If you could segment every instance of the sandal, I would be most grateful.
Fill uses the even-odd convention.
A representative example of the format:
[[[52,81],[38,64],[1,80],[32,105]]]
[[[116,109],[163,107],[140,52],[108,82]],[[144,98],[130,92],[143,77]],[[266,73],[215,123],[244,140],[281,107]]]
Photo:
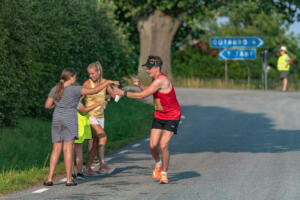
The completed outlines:
[[[43,185],[46,186],[53,186],[53,182],[51,181],[47,182],[44,182]]]
[[[66,186],[76,186],[77,184],[78,183],[73,181],[70,183],[66,183]]]

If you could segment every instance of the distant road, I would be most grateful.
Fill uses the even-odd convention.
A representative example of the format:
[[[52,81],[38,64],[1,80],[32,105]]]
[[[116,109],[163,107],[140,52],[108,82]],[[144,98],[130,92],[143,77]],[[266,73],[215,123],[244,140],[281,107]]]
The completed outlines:
[[[6,199],[66,199],[141,200],[172,200],[176,199],[197,200],[299,200],[300,198],[300,93],[283,93],[275,91],[256,91],[201,89],[191,89],[177,88],[176,92],[183,111],[183,116],[178,135],[174,136],[170,145],[171,159],[169,171],[169,185],[160,185],[152,180],[151,176],[153,161],[150,155],[147,138],[137,142],[107,156],[109,164],[117,168],[113,175],[91,178],[86,181],[79,181],[78,187],[67,187],[57,179],[54,187],[46,187],[38,185],[29,189],[6,196]]]

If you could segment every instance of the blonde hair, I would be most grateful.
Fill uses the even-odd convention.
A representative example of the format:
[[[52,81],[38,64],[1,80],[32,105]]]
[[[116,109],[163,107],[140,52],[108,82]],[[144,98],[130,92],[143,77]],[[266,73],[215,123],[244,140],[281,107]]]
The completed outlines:
[[[60,100],[64,91],[64,82],[68,81],[69,79],[70,81],[70,78],[75,76],[76,75],[76,71],[72,68],[66,68],[62,71],[61,75],[61,79],[56,85],[56,90],[54,95],[54,99],[56,100]]]
[[[100,71],[100,82],[102,80],[103,76],[103,72],[101,63],[99,61],[95,61],[97,62],[94,62],[88,65],[87,69],[91,69],[91,68],[98,72]]]

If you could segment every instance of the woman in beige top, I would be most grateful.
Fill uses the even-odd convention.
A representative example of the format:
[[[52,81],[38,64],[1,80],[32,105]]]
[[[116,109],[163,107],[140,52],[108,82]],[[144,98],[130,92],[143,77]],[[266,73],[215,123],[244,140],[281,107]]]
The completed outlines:
[[[104,130],[104,110],[103,106],[100,106],[89,112],[90,120],[90,124],[92,129],[93,137],[93,144],[91,149],[89,152],[88,160],[86,166],[86,173],[90,175],[98,175],[95,171],[90,168],[96,155],[98,153],[100,167],[99,170],[100,173],[112,173],[114,169],[107,166],[104,161],[104,155],[107,138],[106,134]],[[103,77],[103,73],[101,64],[97,61],[89,65],[87,69],[89,74],[90,79],[84,82],[83,87],[88,88],[94,88],[106,81]],[[86,106],[92,105],[100,101],[105,101],[107,91],[114,99],[115,96],[112,91],[111,86],[106,87],[96,94],[86,96]]]
[[[74,85],[76,82],[76,71],[72,68],[65,68],[62,72],[60,81],[52,88],[45,103],[45,109],[54,109],[51,130],[53,146],[50,161],[49,174],[47,179],[44,183],[45,186],[53,186],[53,177],[57,163],[59,159],[62,149],[64,153],[65,166],[67,178],[66,185],[69,186],[74,186],[78,184],[72,180],[72,170],[73,158],[72,153],[73,140],[78,137],[78,130],[77,105],[80,99],[80,95],[85,95],[96,94],[108,85],[113,84],[118,84],[118,81],[113,81],[107,80],[103,82],[96,87],[92,89]]]

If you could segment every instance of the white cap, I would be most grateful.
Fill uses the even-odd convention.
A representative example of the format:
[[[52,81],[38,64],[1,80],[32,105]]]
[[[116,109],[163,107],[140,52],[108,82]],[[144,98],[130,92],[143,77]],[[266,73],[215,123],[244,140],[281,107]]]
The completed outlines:
[[[280,51],[282,50],[286,52],[287,52],[287,48],[285,46],[281,46]]]

